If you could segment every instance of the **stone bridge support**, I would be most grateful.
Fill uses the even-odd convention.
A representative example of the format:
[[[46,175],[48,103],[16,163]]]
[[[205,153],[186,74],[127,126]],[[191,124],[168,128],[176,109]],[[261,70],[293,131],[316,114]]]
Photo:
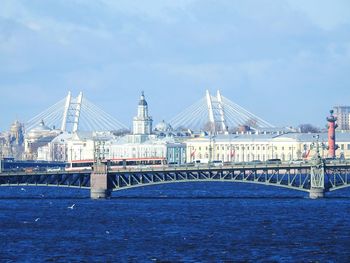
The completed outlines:
[[[92,174],[91,172],[90,183],[90,195],[91,199],[105,199],[110,197],[111,195],[111,188],[110,184],[108,180],[107,166],[104,164],[95,164],[94,167]]]
[[[312,199],[322,198],[324,197],[325,189],[325,176],[324,165],[323,161],[320,159],[318,159],[311,168],[311,183],[310,187],[309,196]]]

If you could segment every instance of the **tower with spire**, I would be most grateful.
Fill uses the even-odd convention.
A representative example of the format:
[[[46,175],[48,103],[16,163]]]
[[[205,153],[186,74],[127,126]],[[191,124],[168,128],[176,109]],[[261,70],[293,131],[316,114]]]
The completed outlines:
[[[148,105],[146,100],[145,99],[144,93],[142,90],[142,92],[138,106],[137,116],[134,117],[133,122],[133,134],[136,135],[150,135],[152,131],[152,121],[153,123],[152,117],[148,115]]]

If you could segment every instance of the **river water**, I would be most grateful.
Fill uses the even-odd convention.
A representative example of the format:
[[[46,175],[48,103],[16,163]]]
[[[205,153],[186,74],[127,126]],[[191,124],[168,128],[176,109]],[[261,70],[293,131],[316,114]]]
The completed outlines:
[[[181,183],[146,187],[115,192],[110,200],[89,200],[89,191],[50,187],[0,187],[0,262],[173,262],[340,262],[350,262],[350,190],[336,191],[324,199],[310,200],[306,193],[298,192],[272,187],[232,183]]]

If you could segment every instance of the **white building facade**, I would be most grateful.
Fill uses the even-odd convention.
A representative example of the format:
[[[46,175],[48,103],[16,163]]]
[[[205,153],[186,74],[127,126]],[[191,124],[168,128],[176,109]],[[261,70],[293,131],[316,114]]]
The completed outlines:
[[[222,135],[210,137],[210,136],[192,139],[185,141],[186,145],[186,158],[187,162],[191,162],[204,159],[209,161],[218,160],[225,162],[247,162],[255,160],[265,161],[269,159],[280,159],[284,161],[299,159],[310,159],[315,153],[315,143],[316,139],[314,134],[291,133],[280,135],[258,134],[238,134]],[[336,132],[336,142],[339,148],[336,152],[336,157],[350,158],[350,133]],[[323,158],[328,157],[327,144],[327,133],[319,134],[320,153]]]

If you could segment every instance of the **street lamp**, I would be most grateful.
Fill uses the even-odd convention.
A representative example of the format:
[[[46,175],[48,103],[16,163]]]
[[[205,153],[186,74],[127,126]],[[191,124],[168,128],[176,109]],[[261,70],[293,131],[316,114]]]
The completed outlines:
[[[70,159],[72,162],[73,158],[73,149],[71,145],[70,150]]]
[[[190,162],[194,162],[194,161],[195,155],[194,157],[195,153],[194,150],[194,146],[189,146],[189,160]]]
[[[209,164],[211,162],[212,158],[212,150],[213,152],[212,146],[212,142],[211,144],[212,140],[212,136],[210,132],[209,137]]]

